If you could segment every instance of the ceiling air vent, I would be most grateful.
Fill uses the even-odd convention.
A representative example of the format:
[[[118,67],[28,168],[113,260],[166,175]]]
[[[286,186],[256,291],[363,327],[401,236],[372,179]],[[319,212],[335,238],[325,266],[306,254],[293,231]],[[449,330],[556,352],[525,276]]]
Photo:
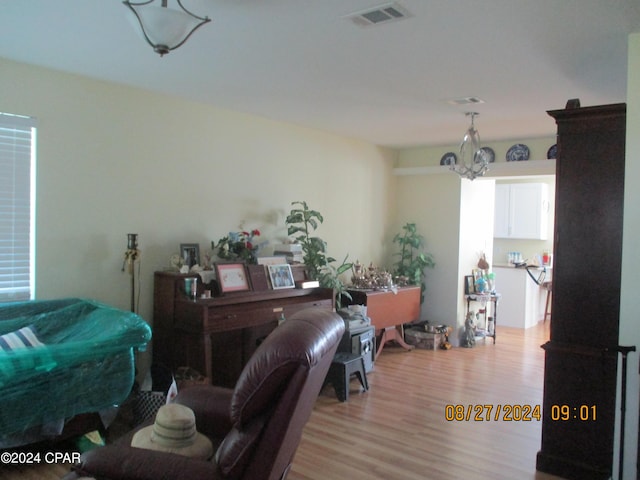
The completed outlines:
[[[392,2],[345,16],[359,26],[367,26],[376,25],[393,21],[404,19],[412,15],[403,7],[396,2]]]
[[[479,98],[474,96],[469,96],[471,97],[463,97],[446,100],[448,101],[446,102],[452,105],[462,105],[477,104],[484,103],[484,101]]]

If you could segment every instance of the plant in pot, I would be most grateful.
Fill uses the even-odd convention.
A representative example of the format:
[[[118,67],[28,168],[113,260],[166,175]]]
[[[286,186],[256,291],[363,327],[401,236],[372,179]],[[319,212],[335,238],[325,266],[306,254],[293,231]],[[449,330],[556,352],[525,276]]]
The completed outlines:
[[[402,227],[402,231],[394,236],[393,243],[398,245],[401,250],[393,255],[399,257],[397,262],[393,264],[394,269],[393,273],[396,278],[397,283],[401,285],[419,285],[421,288],[421,303],[423,303],[426,286],[424,279],[425,275],[425,268],[433,268],[435,264],[432,253],[424,252],[425,241],[423,236],[419,234],[415,223],[407,223]]]
[[[319,237],[312,234],[324,220],[320,212],[310,209],[306,201],[296,201],[291,203],[293,207],[285,220],[288,235],[302,246],[303,258],[308,278],[319,281],[320,286],[333,289],[336,294],[336,306],[340,309],[342,297],[351,298],[346,287],[340,278],[341,274],[351,269],[352,264],[346,261],[347,255],[339,266],[331,265],[337,260],[326,253],[327,243]]]
[[[247,231],[232,232],[220,239],[217,243],[212,240],[212,250],[216,251],[217,256],[222,259],[228,260],[245,262],[250,265],[257,264],[257,252],[259,247],[254,238],[260,236],[260,230],[254,229],[249,232]]]

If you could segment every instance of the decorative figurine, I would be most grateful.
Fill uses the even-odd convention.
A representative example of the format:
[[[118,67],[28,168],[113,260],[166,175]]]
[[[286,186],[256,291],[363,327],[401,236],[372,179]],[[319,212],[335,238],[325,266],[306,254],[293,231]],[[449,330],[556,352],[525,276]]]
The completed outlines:
[[[464,337],[462,341],[462,346],[468,348],[473,348],[475,345],[475,335],[476,323],[474,319],[476,315],[474,311],[468,311],[465,321],[465,326]]]

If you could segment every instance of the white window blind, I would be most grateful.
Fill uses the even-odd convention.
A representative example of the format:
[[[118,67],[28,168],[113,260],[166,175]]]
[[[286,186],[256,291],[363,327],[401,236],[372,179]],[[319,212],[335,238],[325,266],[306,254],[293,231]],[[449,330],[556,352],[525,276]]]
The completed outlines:
[[[35,153],[36,123],[34,118],[30,117],[0,113],[0,302],[34,299],[34,280],[35,264],[34,244],[35,178]]]

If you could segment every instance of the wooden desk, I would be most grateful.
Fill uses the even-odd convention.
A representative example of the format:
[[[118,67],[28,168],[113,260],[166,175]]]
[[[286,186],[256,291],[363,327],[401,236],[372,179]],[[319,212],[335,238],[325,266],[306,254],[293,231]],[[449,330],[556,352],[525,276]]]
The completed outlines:
[[[403,324],[418,320],[420,315],[420,286],[398,288],[396,292],[389,290],[380,291],[360,290],[348,290],[352,297],[350,304],[367,305],[367,316],[371,318],[372,324],[376,330],[376,336],[380,338],[377,343],[376,359],[387,342],[393,340],[408,351],[415,347],[405,343],[402,326]]]
[[[154,339],[153,354],[154,362],[166,365],[173,369],[180,366],[190,366],[209,378],[212,384],[233,387],[242,369],[255,350],[260,339],[272,331],[280,321],[300,310],[311,307],[334,308],[333,290],[324,288],[253,291],[229,294],[224,296],[192,301],[181,292],[181,286],[186,275],[163,272],[156,272],[154,280]]]

